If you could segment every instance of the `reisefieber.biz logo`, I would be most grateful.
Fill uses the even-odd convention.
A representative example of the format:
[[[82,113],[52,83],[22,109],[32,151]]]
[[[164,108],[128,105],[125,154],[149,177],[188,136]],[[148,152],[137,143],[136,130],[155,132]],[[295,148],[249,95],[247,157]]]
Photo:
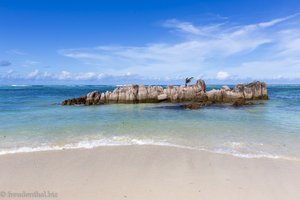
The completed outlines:
[[[34,198],[38,199],[43,198],[58,198],[58,194],[57,192],[49,191],[35,191],[31,192],[23,191],[19,192],[11,191],[0,191],[0,198],[4,199],[9,198],[13,199],[25,198]]]

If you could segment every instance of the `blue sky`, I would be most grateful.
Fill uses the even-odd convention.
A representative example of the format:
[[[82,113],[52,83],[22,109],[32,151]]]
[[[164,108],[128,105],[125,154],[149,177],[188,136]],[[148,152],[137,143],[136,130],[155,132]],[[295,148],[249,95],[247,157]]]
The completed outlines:
[[[182,1],[174,0],[170,1],[116,0],[107,1],[25,0],[0,0],[0,84],[63,84],[67,83],[94,84],[155,83],[179,83],[187,76],[192,76],[206,80],[210,83],[224,83],[247,82],[253,80],[264,80],[271,83],[300,83],[300,2],[295,0],[284,0],[220,1],[214,0],[199,1],[188,0]]]

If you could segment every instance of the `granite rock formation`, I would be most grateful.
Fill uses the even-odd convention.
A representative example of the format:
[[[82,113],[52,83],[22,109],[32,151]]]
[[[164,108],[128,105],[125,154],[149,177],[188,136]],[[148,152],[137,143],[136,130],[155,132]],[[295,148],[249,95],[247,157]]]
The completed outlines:
[[[223,86],[222,89],[206,91],[206,83],[202,80],[198,80],[195,85],[168,86],[164,88],[160,86],[130,85],[119,87],[111,91],[106,91],[104,94],[97,91],[93,91],[84,96],[78,98],[70,99],[63,101],[61,105],[73,105],[77,104],[94,105],[116,103],[149,103],[170,102],[174,103],[185,102],[192,102],[195,103],[191,105],[185,104],[184,107],[193,109],[193,108],[205,106],[214,103],[232,103],[235,105],[239,105],[251,100],[264,100],[268,99],[266,83],[257,81],[247,84],[238,84],[232,89],[227,86]]]
[[[266,83],[257,81],[247,84],[240,84],[236,85],[233,89],[231,89],[227,86],[223,86],[220,90],[216,90],[214,89],[206,93],[208,97],[208,100],[217,103],[230,103],[242,99],[246,101],[253,100],[267,100],[268,98]]]

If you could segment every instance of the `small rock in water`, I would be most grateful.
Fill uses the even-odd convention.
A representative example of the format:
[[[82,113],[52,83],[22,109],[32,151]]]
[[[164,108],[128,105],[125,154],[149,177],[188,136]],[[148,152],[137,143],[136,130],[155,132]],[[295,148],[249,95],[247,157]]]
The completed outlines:
[[[189,109],[193,110],[196,109],[200,109],[202,106],[202,104],[198,103],[191,103],[189,104],[185,104],[180,107],[183,107],[185,109]]]
[[[241,99],[234,101],[232,105],[238,107],[239,106],[250,105],[254,105],[254,102],[249,102],[248,100],[248,102],[244,99]]]
[[[208,101],[207,101],[203,103],[205,106],[211,106],[213,103],[214,102]]]
[[[237,107],[240,106],[246,105],[246,103],[245,99],[239,99],[235,101],[234,101],[232,105]]]

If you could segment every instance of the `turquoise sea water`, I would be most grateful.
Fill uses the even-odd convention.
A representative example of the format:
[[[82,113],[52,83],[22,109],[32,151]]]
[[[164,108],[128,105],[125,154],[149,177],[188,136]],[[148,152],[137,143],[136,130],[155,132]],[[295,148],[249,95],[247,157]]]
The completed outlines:
[[[300,86],[291,85],[269,86],[268,90],[270,101],[263,101],[256,105],[237,108],[224,105],[207,107],[197,110],[182,110],[175,104],[127,104],[92,106],[62,106],[58,103],[65,99],[82,96],[93,90],[105,91],[114,89],[114,86],[40,86],[0,86],[0,154],[71,148],[91,148],[104,145],[118,145],[145,144],[168,145],[197,149],[229,154],[244,157],[264,157],[290,159],[300,159]],[[209,86],[208,89],[221,87],[219,86]]]

